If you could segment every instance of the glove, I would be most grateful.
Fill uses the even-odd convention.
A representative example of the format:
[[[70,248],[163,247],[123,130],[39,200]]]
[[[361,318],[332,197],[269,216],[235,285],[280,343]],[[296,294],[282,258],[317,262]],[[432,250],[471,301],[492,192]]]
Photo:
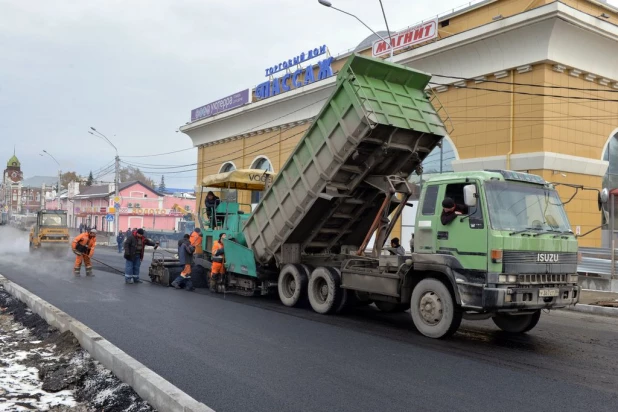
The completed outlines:
[[[82,254],[82,253],[77,251],[76,249],[72,249],[73,253],[77,255],[77,256],[81,256]]]
[[[125,253],[124,256],[125,260],[131,260],[131,258],[130,254]]]

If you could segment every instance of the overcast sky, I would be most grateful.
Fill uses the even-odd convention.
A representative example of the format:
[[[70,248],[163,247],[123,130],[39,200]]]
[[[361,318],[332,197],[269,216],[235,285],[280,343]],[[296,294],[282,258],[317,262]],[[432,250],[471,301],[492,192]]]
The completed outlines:
[[[56,174],[58,168],[51,158],[38,156],[43,148],[54,155],[63,169],[85,174],[113,162],[114,151],[109,145],[87,133],[91,125],[106,134],[118,148],[121,157],[162,153],[191,147],[190,137],[175,131],[190,118],[190,110],[263,81],[265,68],[316,46],[326,44],[333,55],[353,48],[371,33],[353,18],[319,5],[317,0],[277,0],[263,1],[241,0],[91,0],[87,1],[53,0],[0,0],[0,158],[3,166],[12,154],[14,144],[25,177]],[[395,31],[465,3],[461,0],[383,0],[391,30]],[[332,0],[333,5],[356,14],[376,31],[385,28],[378,0]],[[132,162],[170,166],[196,163],[196,149],[172,155],[125,159]],[[194,187],[195,171],[165,174],[167,187]],[[158,182],[162,173],[154,172],[148,175]]]

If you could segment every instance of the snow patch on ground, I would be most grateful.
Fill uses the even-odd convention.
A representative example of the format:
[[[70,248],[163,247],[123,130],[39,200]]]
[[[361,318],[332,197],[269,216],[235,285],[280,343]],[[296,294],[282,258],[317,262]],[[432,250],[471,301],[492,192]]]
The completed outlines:
[[[46,392],[42,389],[43,383],[39,376],[39,372],[36,367],[24,365],[24,361],[36,353],[42,358],[54,358],[50,347],[34,348],[25,351],[19,348],[27,347],[42,341],[35,341],[27,329],[21,328],[6,315],[0,315],[0,403],[2,411],[30,411],[34,410],[45,411],[53,407],[61,406],[72,407],[78,405],[71,390],[64,390],[53,393]],[[14,337],[8,333],[13,332]]]

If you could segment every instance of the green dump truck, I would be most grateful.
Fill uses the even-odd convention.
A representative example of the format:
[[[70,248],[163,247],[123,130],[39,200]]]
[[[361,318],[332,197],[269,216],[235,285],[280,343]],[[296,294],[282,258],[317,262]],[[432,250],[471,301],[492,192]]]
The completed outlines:
[[[207,214],[200,212],[206,258],[198,262],[208,269],[212,245],[224,232],[225,276],[217,277],[213,290],[247,295],[277,293],[285,306],[298,306],[307,301],[314,311],[324,314],[337,313],[350,306],[373,303],[384,312],[410,311],[414,324],[423,335],[434,338],[447,337],[457,330],[462,319],[493,319],[497,326],[508,332],[521,333],[531,330],[539,320],[541,309],[564,307],[578,302],[577,269],[577,242],[555,189],[536,175],[506,171],[486,171],[444,174],[430,179],[423,184],[417,211],[414,252],[405,256],[384,255],[383,247],[404,207],[408,207],[415,188],[409,179],[413,173],[422,174],[421,163],[447,134],[437,109],[425,91],[431,76],[399,65],[356,55],[338,72],[336,89],[276,176],[260,171],[244,171],[241,179],[228,174],[205,177],[203,188],[265,190],[259,205],[250,213],[236,202],[224,201]],[[442,202],[447,197],[468,210],[446,225],[441,222]],[[373,234],[376,238],[371,253],[365,251]],[[248,178],[254,185],[243,183]]]

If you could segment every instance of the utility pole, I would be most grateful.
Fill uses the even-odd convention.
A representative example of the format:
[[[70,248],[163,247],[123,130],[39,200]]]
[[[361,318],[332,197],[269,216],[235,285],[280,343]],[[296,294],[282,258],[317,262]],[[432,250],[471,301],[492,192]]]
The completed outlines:
[[[57,210],[61,210],[60,194],[61,174],[60,164],[54,156],[45,150],[41,151],[50,157],[51,157],[58,166],[59,167],[58,172],[57,196]],[[41,157],[44,154],[40,154]]]
[[[113,147],[116,153],[115,160],[115,176],[114,183],[115,189],[114,193],[115,193],[113,201],[115,210],[114,217],[114,224],[113,226],[116,234],[119,230],[119,208],[115,207],[116,203],[116,200],[119,196],[119,180],[120,164],[120,160],[116,146],[103,134],[97,130],[93,127],[90,127],[91,131],[87,131],[92,135],[98,137],[107,142],[111,146]],[[112,240],[116,238],[116,236],[112,236]]]
[[[115,191],[114,206],[116,205],[116,200],[119,196],[119,179],[120,163],[120,159],[116,151],[115,164]],[[119,207],[114,207],[115,210],[114,223],[113,228],[114,226],[114,234],[118,233],[120,229],[119,224]]]
[[[58,174],[58,178],[57,195],[57,201],[58,205],[57,209],[60,210],[61,210],[61,202],[60,193],[61,175],[62,173],[60,169],[59,168]]]

